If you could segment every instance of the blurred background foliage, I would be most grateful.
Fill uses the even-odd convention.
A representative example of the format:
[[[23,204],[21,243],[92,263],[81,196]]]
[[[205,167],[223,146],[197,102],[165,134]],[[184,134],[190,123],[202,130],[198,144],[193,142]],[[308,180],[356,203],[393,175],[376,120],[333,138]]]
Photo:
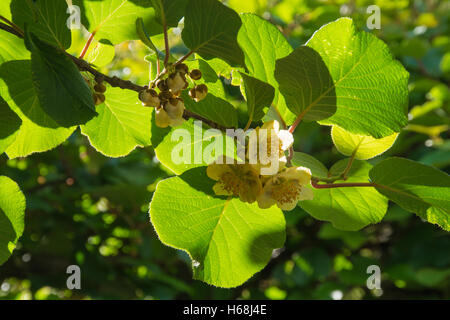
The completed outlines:
[[[0,269],[0,299],[286,299],[450,299],[450,235],[445,232],[392,204],[383,222],[356,232],[339,231],[329,224],[315,220],[299,208],[287,214],[287,241],[285,247],[275,252],[269,265],[241,287],[229,290],[212,287],[191,279],[191,264],[187,254],[162,245],[149,222],[148,205],[157,182],[171,175],[157,160],[151,148],[135,150],[126,158],[110,159],[98,154],[78,131],[69,140],[55,150],[23,159],[8,160],[5,155],[0,156],[0,175],[7,175],[19,183],[27,198],[26,229],[12,257]],[[433,165],[449,173],[450,167],[450,141],[449,136],[450,114],[450,1],[426,0],[357,0],[353,1],[335,0],[224,0],[238,12],[255,12],[277,25],[294,47],[304,44],[319,27],[342,16],[351,16],[362,29],[366,29],[367,6],[375,4],[381,8],[381,30],[370,30],[386,42],[394,54],[410,72],[410,123],[401,134],[393,148],[383,155],[371,160],[372,164],[390,155],[396,155]],[[139,41],[126,42],[114,47],[93,42],[87,58],[107,73],[145,84],[149,78],[148,64],[144,58],[150,53]],[[296,132],[296,150],[312,154],[329,166],[343,157],[332,146],[329,129],[313,123],[303,123]],[[66,267],[72,264],[80,265],[82,273],[82,290],[66,290]],[[382,271],[382,290],[370,290],[366,288],[367,265],[379,265]],[[180,26],[170,31],[172,54],[176,57],[188,51],[180,41]],[[222,79],[230,100],[238,107],[243,102],[238,87],[231,86],[230,81]],[[86,40],[86,34],[74,30],[71,53],[80,54]],[[153,41],[162,48],[163,37],[155,36]]]

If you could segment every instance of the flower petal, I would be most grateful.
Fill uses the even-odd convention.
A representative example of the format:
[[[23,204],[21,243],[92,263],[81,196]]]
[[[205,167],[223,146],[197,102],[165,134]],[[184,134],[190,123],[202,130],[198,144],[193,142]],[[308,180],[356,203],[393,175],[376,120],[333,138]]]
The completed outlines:
[[[281,203],[277,202],[277,206],[282,210],[285,211],[290,211],[294,209],[297,205],[298,201],[294,200],[293,201]]]
[[[261,209],[265,209],[269,208],[275,204],[276,204],[276,201],[270,197],[271,196],[266,193],[264,193],[258,197],[257,202],[258,200],[258,205]]]
[[[219,182],[213,186],[213,190],[216,195],[226,196],[230,196],[234,194],[233,193],[224,189],[224,187],[223,183]]]
[[[299,197],[299,201],[309,200],[313,200],[314,195],[313,190],[305,186],[302,186],[301,189]]]
[[[294,143],[294,139],[292,134],[287,130],[282,130],[277,134],[281,144],[281,149],[284,151],[288,150],[293,144]]]

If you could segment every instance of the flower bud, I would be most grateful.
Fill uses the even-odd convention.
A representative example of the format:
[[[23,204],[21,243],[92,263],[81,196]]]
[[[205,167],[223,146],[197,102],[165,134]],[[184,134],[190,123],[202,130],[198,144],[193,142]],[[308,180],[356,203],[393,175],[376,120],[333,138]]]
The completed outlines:
[[[139,98],[144,106],[157,107],[159,107],[161,102],[156,91],[152,89],[148,89],[141,91],[139,94]]]
[[[105,85],[101,83],[97,83],[94,87],[95,92],[102,93],[103,93],[107,90],[106,89]]]
[[[176,65],[175,68],[176,71],[181,73],[184,74],[184,75],[189,73],[189,69],[187,65],[183,63]]]
[[[184,111],[185,107],[183,101],[180,99],[172,98],[165,104],[165,109],[170,118],[174,120],[182,118]]]
[[[96,106],[102,104],[105,100],[105,95],[101,93],[95,93],[93,94],[94,102]]]
[[[156,82],[156,85],[160,91],[168,91],[169,89],[168,85],[167,84],[166,80],[161,79]]]
[[[163,91],[159,93],[159,98],[162,102],[166,102],[170,99],[173,98],[173,94],[169,91]]]
[[[164,108],[156,108],[155,111],[155,122],[157,126],[161,128],[165,128],[168,127],[171,122],[171,120]]]
[[[190,90],[189,94],[191,98],[198,102],[204,99],[206,96],[208,92],[208,89],[206,85],[202,84],[201,84],[199,85],[198,85],[193,89]]]
[[[200,80],[202,77],[202,73],[199,69],[195,69],[191,71],[189,75],[190,78],[195,81],[198,80]]]
[[[186,87],[186,83],[185,75],[180,72],[176,72],[176,73],[171,74],[167,80],[167,84],[169,88],[172,92],[178,92],[182,90]]]

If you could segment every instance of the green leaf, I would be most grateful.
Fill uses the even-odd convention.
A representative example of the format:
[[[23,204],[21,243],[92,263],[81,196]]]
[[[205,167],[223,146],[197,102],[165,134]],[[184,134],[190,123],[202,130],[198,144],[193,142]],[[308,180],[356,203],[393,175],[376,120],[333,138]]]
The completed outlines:
[[[32,32],[42,40],[48,43],[63,49],[69,48],[71,44],[71,32],[67,25],[67,20],[69,16],[66,12],[68,7],[66,1],[44,0],[35,1],[25,0],[14,0],[11,4],[11,9],[13,22],[23,29],[25,29],[25,23],[28,29],[33,31]]]
[[[153,197],[150,207],[150,215],[152,223],[161,241],[165,244],[175,248],[187,251],[192,260],[194,278],[215,286],[228,288],[239,286],[257,272],[266,266],[270,259],[273,249],[283,247],[285,239],[285,221],[282,211],[275,207],[265,210],[259,209],[256,204],[246,204],[237,199],[217,198],[211,194],[213,182],[206,176],[204,167],[187,172],[180,177],[170,178],[159,183]]]
[[[143,147],[151,144],[151,118],[152,108],[143,107],[138,98],[138,94],[133,91],[108,87],[105,93],[106,101],[102,104],[97,106],[98,115],[84,125],[80,126],[82,133],[87,136],[91,144],[96,150],[105,155],[111,157],[121,157],[127,155],[138,146]]]
[[[279,84],[279,88],[285,99],[288,107],[295,115],[300,116],[305,120],[320,120],[325,119],[333,115],[336,111],[336,95],[333,81],[327,67],[320,56],[315,50],[305,46],[301,46],[294,50],[291,54],[286,57],[276,61],[275,73],[275,77]]]
[[[84,123],[90,119],[96,114],[91,90],[74,63],[65,53],[54,47],[42,41],[33,34],[26,32],[25,42],[27,47],[31,52],[31,66],[33,78],[33,83],[40,101],[41,106],[46,112],[51,117],[62,126],[69,127]]]
[[[95,43],[97,44],[92,43],[87,52],[85,58],[85,60],[97,67],[102,67],[107,65],[112,62],[115,56],[115,50],[114,46],[108,45],[103,44],[99,42]]]
[[[313,177],[320,178],[328,178],[328,170],[323,163],[318,160],[314,157],[308,154],[299,152],[294,152],[294,155],[292,159],[292,164],[295,166],[302,166],[310,169],[313,176]]]
[[[144,20],[145,26],[151,35],[155,35],[162,32],[162,28],[160,24],[156,22],[155,15],[155,10],[151,5],[150,0],[110,0],[106,1],[88,0],[75,0],[72,4],[80,6],[82,15],[82,21],[88,31],[95,34],[95,38],[100,40],[101,42],[115,45],[128,40],[137,40],[139,37],[136,31],[135,21],[140,17]]]
[[[4,31],[0,31],[0,42],[2,45],[0,48],[0,64],[7,61],[16,60],[29,59],[30,55],[29,51],[25,48],[23,39],[21,39],[14,35]]]
[[[11,179],[5,176],[0,176],[0,265],[2,265],[10,256],[18,240],[22,234],[24,229],[24,219],[26,203],[25,198],[18,185]]]
[[[214,161],[220,156],[226,154],[231,157],[236,154],[235,145],[233,138],[216,129],[211,129],[200,121],[196,120],[190,119],[181,126],[170,129],[168,128],[164,129],[158,128],[152,121],[152,144],[155,149],[156,156],[161,163],[176,174],[181,174],[186,171],[195,168],[208,165]],[[213,149],[217,146],[217,150]]]
[[[433,167],[419,163],[406,159],[394,157],[384,160],[376,165],[370,172],[370,178],[376,185],[377,190],[406,210],[415,213],[430,223],[437,224],[446,231],[450,231],[450,175]]]
[[[246,74],[241,72],[241,77],[242,75],[245,90],[245,94],[247,102],[247,106],[249,118],[249,124],[254,121],[258,121],[263,118],[267,111],[263,110],[270,107],[274,98],[275,91],[272,86],[264,82]]]
[[[244,52],[246,65],[250,75],[269,84],[275,88],[275,95],[273,104],[283,120],[289,125],[293,123],[296,117],[287,107],[284,97],[279,92],[279,85],[274,76],[275,66],[276,60],[284,57],[290,54],[293,49],[284,36],[273,24],[253,14],[241,14],[242,23],[242,27],[239,32],[238,37],[238,42]]]
[[[0,96],[0,155],[4,152],[9,145],[11,145],[15,138],[21,125],[21,121],[19,117],[13,112],[5,101]]]
[[[238,128],[238,122],[237,111],[234,106],[225,100],[208,93],[206,97],[202,100],[200,102],[196,102],[189,97],[187,93],[183,92],[183,97],[185,104],[186,109],[213,121],[227,128]]]
[[[341,18],[320,28],[306,44],[318,52],[327,66],[334,82],[337,110],[335,114],[329,118],[319,123],[326,125],[337,125],[352,133],[372,136],[376,138],[381,138],[400,131],[407,123],[408,90],[407,86],[409,74],[398,61],[394,60],[386,44],[372,34],[362,31],[356,31],[353,21],[348,18]]]
[[[398,136],[398,132],[384,138],[376,139],[370,136],[366,136],[353,134],[337,126],[333,126],[331,132],[332,139],[338,151],[347,156],[351,156],[354,152],[356,159],[363,160],[372,158],[383,153],[392,147]]]
[[[244,55],[237,42],[237,35],[242,23],[238,14],[234,11],[216,0],[190,0],[186,10],[184,28],[182,34],[182,38],[186,46],[197,53],[202,57],[207,60],[217,57],[223,59],[232,66],[245,66]]]
[[[387,210],[387,199],[371,187],[346,187],[344,188],[314,189],[314,199],[306,201],[299,202],[300,206],[315,218],[319,220],[331,222],[336,229],[351,231],[356,231],[370,224],[374,224],[380,222],[384,216]],[[367,182],[369,173],[372,166],[367,162],[355,160],[345,182]],[[329,172],[329,176],[338,176],[343,172],[347,165],[349,159],[344,159],[333,165]],[[335,182],[343,182],[339,180]]]
[[[60,127],[53,119],[49,117],[41,107],[35,90],[33,85],[31,71],[31,64],[29,60],[20,60],[3,63],[0,67],[0,94],[5,100],[11,108],[22,120],[22,124],[14,142],[7,148],[6,153],[10,158],[25,157],[33,153],[47,151],[54,148],[66,140],[74,131],[76,127],[68,128]]]
[[[182,17],[184,16],[187,4],[189,0],[151,0],[152,4],[155,9],[156,21],[162,25],[165,19],[167,26],[177,26]]]
[[[4,0],[0,2],[0,15],[11,21],[12,19],[11,11],[10,7],[12,0]]]

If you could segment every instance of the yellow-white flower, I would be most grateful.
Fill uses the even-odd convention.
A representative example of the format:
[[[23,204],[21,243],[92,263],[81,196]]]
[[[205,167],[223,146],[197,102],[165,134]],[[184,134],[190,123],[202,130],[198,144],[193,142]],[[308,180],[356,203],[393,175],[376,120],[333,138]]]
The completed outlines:
[[[311,173],[310,169],[303,167],[291,167],[272,177],[265,183],[262,194],[257,199],[259,207],[264,209],[272,206],[276,204],[280,209],[287,211],[293,210],[299,201],[306,200],[313,200],[313,191],[307,187],[311,181]]]
[[[287,130],[280,130],[280,125],[278,121],[273,120],[263,124],[260,128],[256,128],[253,134],[256,135],[257,139],[250,137],[249,143],[257,144],[247,148],[247,156],[254,168],[264,175],[274,175],[276,172],[269,173],[265,173],[260,169],[273,167],[273,161],[278,161],[277,165],[278,169],[277,172],[281,170],[285,167],[287,160],[285,153],[293,144],[294,140],[293,135]],[[258,154],[262,143],[266,143],[266,147],[261,151],[262,153],[265,148],[266,154]],[[269,159],[269,164],[261,164],[262,158]],[[259,140],[264,137],[268,137],[266,141],[261,141]],[[265,135],[261,130],[265,130],[266,134]],[[258,163],[253,163],[256,159]],[[272,148],[276,148],[276,150],[272,150]]]
[[[227,158],[229,163],[234,160],[224,157],[222,163],[224,164],[214,163],[207,167],[207,176],[218,182],[213,186],[214,194],[228,196],[238,196],[241,201],[251,203],[255,202],[262,192],[262,185],[258,174],[250,164],[226,164]]]

